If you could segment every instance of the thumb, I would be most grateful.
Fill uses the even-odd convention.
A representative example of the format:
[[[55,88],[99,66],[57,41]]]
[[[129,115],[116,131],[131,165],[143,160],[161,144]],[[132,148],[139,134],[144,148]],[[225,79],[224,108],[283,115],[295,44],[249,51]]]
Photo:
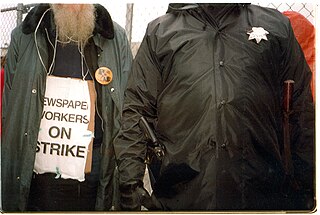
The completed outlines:
[[[136,190],[139,196],[141,205],[142,205],[148,209],[149,210],[163,210],[163,206],[161,204],[156,198],[154,195],[150,196],[148,192],[142,187],[137,187]]]

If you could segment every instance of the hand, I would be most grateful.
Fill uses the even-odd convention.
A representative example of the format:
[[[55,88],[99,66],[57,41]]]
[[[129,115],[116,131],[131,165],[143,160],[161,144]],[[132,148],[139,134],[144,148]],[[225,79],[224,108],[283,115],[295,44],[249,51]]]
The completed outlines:
[[[138,187],[137,186],[136,191],[140,200],[141,205],[142,205],[149,210],[162,210],[163,208],[160,202],[156,199],[154,195],[150,196],[146,189],[142,187]]]
[[[128,186],[122,186],[122,188],[120,188],[120,206],[122,210],[133,211],[137,211],[141,210],[142,205],[149,210],[162,210],[162,206],[161,205],[154,196],[151,197],[148,192],[144,189],[142,185],[130,185]]]

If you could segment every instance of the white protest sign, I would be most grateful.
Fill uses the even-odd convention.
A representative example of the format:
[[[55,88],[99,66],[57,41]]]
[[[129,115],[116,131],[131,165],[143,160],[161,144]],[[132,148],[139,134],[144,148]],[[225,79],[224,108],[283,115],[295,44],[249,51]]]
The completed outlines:
[[[36,157],[34,171],[40,174],[49,172],[54,173],[63,178],[75,179],[80,181],[84,181],[84,176],[86,160],[88,152],[88,147],[93,137],[93,132],[88,129],[90,119],[91,109],[90,95],[87,81],[77,79],[48,76],[46,84],[46,91],[44,101],[44,106],[38,139]]]

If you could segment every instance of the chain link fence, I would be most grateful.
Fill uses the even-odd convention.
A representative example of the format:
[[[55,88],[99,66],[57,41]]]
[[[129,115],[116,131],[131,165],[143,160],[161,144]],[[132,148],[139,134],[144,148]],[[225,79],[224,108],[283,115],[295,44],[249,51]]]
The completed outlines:
[[[148,23],[152,20],[162,15],[166,12],[168,6],[167,2],[151,1],[147,2],[127,3],[119,2],[118,1],[111,4],[105,4],[101,3],[110,13],[114,21],[115,21],[125,28],[132,48],[134,56],[142,40]],[[10,35],[13,28],[20,24],[29,10],[37,4],[25,4],[20,3],[15,5],[11,4],[0,4],[1,13],[0,18],[1,33],[0,37],[1,45],[0,43],[1,52],[1,56],[5,54],[10,41]],[[277,9],[281,12],[286,11],[295,11],[300,13],[306,17],[311,23],[315,25],[315,12],[316,4],[310,3],[283,3],[259,3],[258,5]]]
[[[115,1],[110,4],[100,3],[108,9],[114,21],[115,21],[126,29],[129,41],[131,44],[133,54],[135,55],[143,38],[147,25],[150,21],[162,15],[166,12],[169,3],[156,1],[154,2],[126,3],[119,1]],[[21,3],[19,4],[4,4],[0,3],[0,44],[1,58],[5,55],[10,42],[11,31],[22,22],[25,16],[30,9],[37,4],[29,4],[25,5]],[[306,17],[314,26],[315,24],[316,3],[259,3],[258,5],[277,9],[281,12],[286,11],[295,11],[300,13]],[[1,209],[1,200],[0,202],[0,211]]]

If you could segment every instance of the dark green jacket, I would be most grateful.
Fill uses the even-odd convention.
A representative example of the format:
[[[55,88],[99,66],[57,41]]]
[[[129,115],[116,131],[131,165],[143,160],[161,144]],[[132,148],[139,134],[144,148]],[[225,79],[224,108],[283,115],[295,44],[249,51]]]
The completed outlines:
[[[26,207],[35,158],[40,121],[43,108],[46,82],[46,71],[43,65],[48,69],[52,50],[48,49],[47,40],[45,29],[50,33],[55,33],[51,10],[44,13],[49,8],[49,4],[41,4],[31,10],[22,24],[13,30],[9,49],[7,55],[7,62],[5,70],[5,84],[3,98],[3,127],[1,148],[2,182],[2,205],[4,211],[24,211]],[[97,16],[93,39],[97,51],[92,53],[92,50],[85,50],[86,57],[93,57],[92,62],[96,61],[98,67],[105,66],[111,69],[113,73],[113,80],[110,84],[102,86],[96,82],[95,85],[98,96],[98,109],[103,119],[103,127],[104,133],[103,137],[100,179],[96,204],[96,210],[109,210],[112,205],[115,163],[113,146],[112,142],[120,127],[119,123],[122,106],[123,94],[132,60],[131,50],[124,29],[112,20],[106,9],[99,5],[95,5]],[[35,37],[35,30],[40,20],[41,22]]]

